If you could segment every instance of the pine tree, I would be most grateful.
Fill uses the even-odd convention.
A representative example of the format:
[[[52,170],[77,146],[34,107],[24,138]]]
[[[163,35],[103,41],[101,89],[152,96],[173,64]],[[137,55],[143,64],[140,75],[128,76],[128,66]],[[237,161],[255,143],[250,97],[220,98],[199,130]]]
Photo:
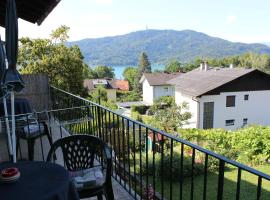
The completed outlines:
[[[141,52],[143,53],[141,54],[139,60],[139,64],[138,68],[140,79],[143,74],[144,73],[151,73],[151,64],[146,53],[145,52]]]

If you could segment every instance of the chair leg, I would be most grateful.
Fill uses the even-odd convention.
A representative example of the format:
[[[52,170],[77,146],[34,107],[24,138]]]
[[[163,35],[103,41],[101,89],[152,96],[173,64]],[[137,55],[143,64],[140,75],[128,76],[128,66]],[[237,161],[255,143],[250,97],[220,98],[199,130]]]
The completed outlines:
[[[98,194],[98,196],[97,194],[98,200],[103,200],[102,194]]]
[[[35,139],[30,139],[27,141],[28,145],[28,159],[31,161],[35,160],[34,159],[34,151]]]
[[[106,184],[104,193],[105,193],[106,200],[114,200],[114,196],[111,182]]]
[[[48,127],[46,124],[47,123],[44,123],[45,133],[48,139],[50,145],[52,148],[53,142],[52,137],[49,132]],[[54,152],[53,157],[55,161],[56,159],[56,155]]]

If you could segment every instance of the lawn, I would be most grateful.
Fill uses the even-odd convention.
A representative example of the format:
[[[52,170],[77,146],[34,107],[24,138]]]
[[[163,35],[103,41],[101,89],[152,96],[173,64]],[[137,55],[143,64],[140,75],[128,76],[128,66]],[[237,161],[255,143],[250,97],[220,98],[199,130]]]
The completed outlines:
[[[256,199],[257,191],[257,177],[251,174],[246,172],[242,172],[242,176],[240,189],[240,199],[247,200],[252,200]],[[224,193],[223,200],[229,200],[236,199],[236,191],[237,169],[231,167],[227,169],[225,173],[224,188]],[[212,200],[216,199],[217,195],[217,191],[218,175],[215,173],[208,173],[207,190],[207,200]],[[201,200],[203,195],[203,187],[204,175],[194,177],[194,199]],[[262,183],[262,190],[261,199],[266,200],[270,200],[270,182],[264,181]],[[183,199],[190,199],[190,192],[191,178],[185,178],[183,184]],[[172,199],[179,199],[180,187],[178,182],[172,182]],[[170,199],[170,185],[169,181],[164,181],[163,186],[164,184],[164,195],[166,199]],[[257,167],[255,168],[265,173],[270,173],[270,164]],[[161,181],[156,179],[156,190],[161,193]],[[149,183],[153,184],[152,177],[149,177]]]

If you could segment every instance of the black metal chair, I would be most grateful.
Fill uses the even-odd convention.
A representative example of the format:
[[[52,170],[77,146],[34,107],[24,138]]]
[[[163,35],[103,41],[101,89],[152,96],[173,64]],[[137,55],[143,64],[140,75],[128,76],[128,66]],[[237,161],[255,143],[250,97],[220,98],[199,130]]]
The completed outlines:
[[[100,139],[94,136],[86,135],[73,135],[58,140],[53,144],[50,150],[47,158],[47,162],[52,161],[56,162],[53,155],[57,155],[57,149],[60,148],[63,156],[64,165],[69,171],[71,175],[77,172],[81,172],[85,170],[94,170],[99,167],[103,175],[102,181],[98,181],[89,185],[78,188],[75,181],[75,186],[77,187],[80,198],[86,198],[96,196],[98,197],[98,200],[102,200],[103,193],[107,200],[114,200],[111,180],[112,168],[112,164],[111,151],[107,145]]]
[[[42,118],[40,113],[38,117],[36,113],[35,113],[28,115],[24,115],[18,119],[16,120],[17,138],[17,151],[18,153],[19,143],[19,139],[23,139],[27,141],[28,149],[28,158],[31,162],[34,158],[34,148],[36,139],[40,138],[43,136],[47,136],[50,146],[52,146],[53,140],[52,142],[52,137],[50,133],[50,130],[47,124],[47,123],[51,123],[49,121],[49,117],[47,112],[43,112],[43,116]]]

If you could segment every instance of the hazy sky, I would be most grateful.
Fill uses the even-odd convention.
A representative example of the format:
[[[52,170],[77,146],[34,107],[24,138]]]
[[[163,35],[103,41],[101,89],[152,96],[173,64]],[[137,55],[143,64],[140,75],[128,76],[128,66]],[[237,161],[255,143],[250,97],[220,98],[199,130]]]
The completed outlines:
[[[19,22],[19,36],[28,36],[33,38],[42,37],[48,37],[52,30],[62,25],[66,25],[70,27],[70,40],[77,40],[85,38],[92,38],[117,35],[123,34],[138,30],[151,29],[170,29],[179,30],[190,29],[194,30],[233,41],[249,42],[270,42],[270,0],[62,0],[58,5],[43,23],[41,27],[21,20]],[[1,32],[3,39],[3,28]]]

